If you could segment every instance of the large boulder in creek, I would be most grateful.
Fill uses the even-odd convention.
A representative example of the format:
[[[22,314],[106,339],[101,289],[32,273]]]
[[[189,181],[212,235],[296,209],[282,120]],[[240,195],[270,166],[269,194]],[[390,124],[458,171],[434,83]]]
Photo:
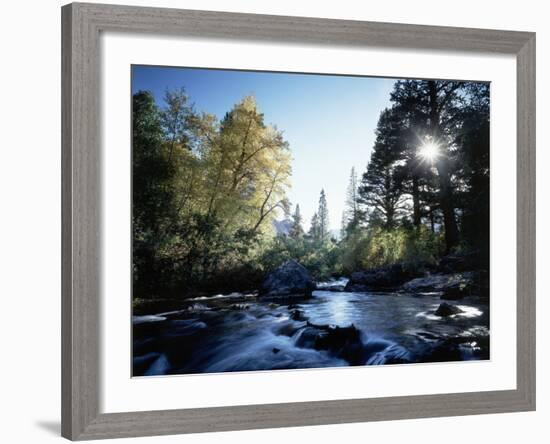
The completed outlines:
[[[396,264],[391,266],[375,268],[364,271],[360,271],[352,273],[348,282],[345,288],[345,292],[360,292],[382,290],[391,290],[397,288],[412,277],[403,267],[401,264]]]
[[[405,283],[402,288],[405,292],[414,293],[429,293],[434,292],[441,293],[441,298],[450,300],[459,299],[467,295],[471,294],[476,276],[474,272],[464,272],[466,273],[444,274],[437,274],[411,280]]]
[[[273,298],[277,299],[294,298],[306,298],[311,296],[312,292],[316,287],[316,283],[312,278],[308,270],[296,261],[290,260],[268,274],[262,283],[259,294],[260,298],[268,299]]]

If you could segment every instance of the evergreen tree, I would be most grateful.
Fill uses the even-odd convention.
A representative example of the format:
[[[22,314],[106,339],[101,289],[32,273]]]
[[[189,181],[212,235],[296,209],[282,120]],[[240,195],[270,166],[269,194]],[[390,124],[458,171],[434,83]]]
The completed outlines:
[[[325,192],[323,188],[320,194],[318,211],[317,213],[318,217],[319,229],[319,240],[324,241],[328,239],[329,235],[329,220],[328,209]]]
[[[345,239],[347,237],[348,233],[348,223],[347,218],[346,211],[344,211],[343,210],[342,215],[340,230],[340,237],[341,239]]]
[[[437,171],[439,206],[443,214],[445,232],[446,250],[448,252],[459,243],[459,235],[455,212],[456,206],[454,199],[454,186],[452,182],[452,178],[455,172],[457,152],[454,142],[461,118],[461,107],[464,103],[465,82],[426,80],[428,81],[407,80],[397,82],[391,95],[391,99],[395,106],[415,116],[416,131],[420,136],[417,146],[423,144],[427,140],[431,140],[438,148],[437,159],[432,160],[433,164]]]
[[[355,167],[352,167],[346,195],[345,209],[343,214],[342,225],[342,237],[356,229],[359,225],[360,221],[359,198],[358,191],[358,182]]]
[[[461,192],[455,191],[455,198],[458,202],[462,212],[461,226],[463,239],[479,251],[484,267],[489,269],[489,241],[490,221],[489,217],[490,203],[490,154],[489,150],[490,126],[490,93],[489,84],[473,83],[467,86],[468,100],[462,111],[461,126],[456,141],[459,152],[459,167],[457,174],[464,185]]]
[[[300,210],[299,204],[296,204],[294,212],[292,216],[292,223],[289,232],[289,237],[296,239],[302,237],[304,233],[302,226],[302,218]]]
[[[373,151],[366,171],[363,175],[358,191],[358,201],[370,211],[370,224],[381,221],[385,228],[394,228],[399,217],[403,215],[407,208],[406,199],[402,191],[400,182],[396,173],[400,157],[397,148],[399,142],[395,128],[400,127],[399,115],[391,108],[383,111],[380,117],[376,131],[376,139]]]
[[[308,232],[309,237],[314,241],[319,241],[320,239],[320,225],[318,213],[314,213],[311,220],[310,224],[310,228]]]
[[[238,291],[239,270],[252,279],[245,286],[253,288],[260,272],[291,258],[302,261],[318,277],[342,271],[343,256],[348,271],[374,263],[386,264],[409,259],[420,251],[430,261],[443,252],[437,236],[422,228],[424,224],[436,232],[443,230],[447,253],[460,241],[481,252],[484,265],[488,267],[489,237],[489,84],[467,82],[407,80],[396,82],[391,97],[392,106],[381,113],[376,130],[376,139],[366,171],[358,178],[355,168],[351,169],[342,219],[342,240],[336,249],[331,243],[327,198],[322,188],[306,241],[296,242],[304,236],[300,206],[296,205],[291,216],[287,197],[291,173],[291,151],[280,130],[265,123],[254,97],[246,97],[232,107],[221,121],[212,115],[195,113],[183,89],[166,92],[162,108],[158,107],[151,93],[140,91],[133,96],[133,289],[138,297],[172,296],[193,291],[214,291],[216,283],[228,291],[228,276],[233,276]],[[274,220],[280,217],[282,211],[291,221],[288,238],[275,239],[272,230]],[[433,141],[432,155],[419,154],[427,140]]]

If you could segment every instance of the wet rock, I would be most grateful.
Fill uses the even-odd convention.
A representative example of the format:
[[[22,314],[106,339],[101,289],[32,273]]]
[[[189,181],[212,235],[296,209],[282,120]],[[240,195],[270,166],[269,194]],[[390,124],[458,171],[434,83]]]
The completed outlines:
[[[275,355],[276,354],[280,352],[280,349],[275,347],[272,349],[272,351]]]
[[[292,320],[299,321],[306,321],[307,319],[307,317],[305,316],[303,311],[298,309],[295,309],[290,312],[290,317]]]
[[[441,340],[425,354],[419,358],[419,362],[439,362],[462,361],[462,354],[458,345],[448,340]]]
[[[346,327],[342,327],[326,325],[317,325],[308,322],[306,326],[297,333],[296,338],[296,346],[304,348],[311,348],[326,351],[338,358],[347,360],[351,365],[362,365],[365,361],[365,349],[361,339],[359,330],[353,325]]]
[[[467,336],[457,336],[439,340],[425,353],[420,357],[419,362],[437,362],[460,361],[473,359],[480,360],[490,359],[490,336],[487,334]]]
[[[490,359],[490,342],[488,334],[487,336],[472,337],[465,341],[461,340],[458,346],[464,356],[465,354],[467,359],[474,359],[483,360]]]
[[[444,302],[443,301],[435,312],[435,316],[446,317],[464,312],[458,307]]]
[[[412,277],[410,273],[404,269],[402,265],[396,264],[391,266],[372,269],[364,271],[355,272],[351,274],[350,279],[345,287],[345,291],[354,292],[362,292],[371,290],[394,289],[398,287]]]
[[[246,304],[232,304],[230,307],[231,309],[236,310],[249,310],[250,306]]]
[[[436,274],[425,277],[417,278],[411,280],[405,283],[402,288],[404,291],[412,293],[439,292],[443,293],[443,296],[449,295],[449,299],[453,297],[458,298],[462,297],[470,292],[474,283],[475,277],[475,272],[464,272],[466,273],[444,274]]]
[[[457,300],[461,299],[466,296],[471,295],[473,290],[473,282],[458,282],[449,285],[443,290],[443,294],[441,295],[441,299],[446,300]]]
[[[260,289],[260,298],[268,299],[271,298],[281,299],[290,298],[299,298],[310,297],[312,292],[316,287],[316,285],[307,269],[295,261],[291,260],[282,265],[267,275]]]
[[[316,348],[316,342],[319,336],[326,334],[317,328],[308,325],[296,332],[295,339],[296,337],[295,344],[297,347],[306,348]]]
[[[196,312],[205,311],[210,309],[207,305],[200,303],[196,303],[192,304],[187,307],[187,311],[192,312]]]

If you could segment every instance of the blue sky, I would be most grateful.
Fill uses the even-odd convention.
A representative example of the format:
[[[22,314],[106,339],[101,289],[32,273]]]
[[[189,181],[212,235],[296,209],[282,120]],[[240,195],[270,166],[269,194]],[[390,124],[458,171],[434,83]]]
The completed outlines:
[[[396,80],[378,78],[258,72],[141,66],[133,66],[132,91],[147,90],[152,92],[161,107],[165,89],[184,87],[196,109],[214,114],[220,118],[246,95],[254,95],[267,124],[275,125],[283,132],[292,152],[292,187],[288,195],[293,205],[299,203],[304,219],[305,230],[309,228],[310,220],[317,207],[320,190],[324,188],[327,197],[331,229],[339,229],[351,169],[354,165],[359,176],[363,173],[368,162],[374,141],[374,131],[381,111],[389,105],[389,94]]]

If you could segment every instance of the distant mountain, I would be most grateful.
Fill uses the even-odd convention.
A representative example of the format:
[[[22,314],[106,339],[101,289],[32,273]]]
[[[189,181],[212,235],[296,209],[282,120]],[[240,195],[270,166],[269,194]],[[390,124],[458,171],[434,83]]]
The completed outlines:
[[[279,220],[281,221],[275,220],[273,222],[273,227],[275,230],[277,235],[283,235],[287,236],[289,233],[292,225],[292,221],[289,219],[285,219],[283,220]]]

